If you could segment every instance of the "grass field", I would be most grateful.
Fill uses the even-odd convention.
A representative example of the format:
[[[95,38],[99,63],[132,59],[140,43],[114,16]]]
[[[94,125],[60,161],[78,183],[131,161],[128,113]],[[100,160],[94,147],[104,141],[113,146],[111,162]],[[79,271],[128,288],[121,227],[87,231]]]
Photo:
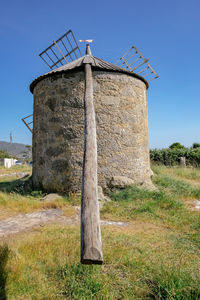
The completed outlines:
[[[7,168],[0,166],[0,175],[3,174],[9,174],[17,172],[24,172],[31,173],[32,169],[33,168],[28,165],[17,165],[15,166],[10,167],[12,168]]]
[[[130,224],[126,227],[102,226],[102,235],[104,262],[103,266],[88,266],[80,264],[80,229],[76,226],[48,225],[36,229],[32,232],[14,236],[5,242],[1,241],[0,254],[0,299],[121,299],[200,300],[200,212],[193,210],[193,201],[200,199],[200,169],[191,169],[169,168],[158,166],[153,166],[154,176],[154,183],[158,189],[157,191],[149,191],[131,187],[124,190],[112,191],[110,195],[112,201],[105,204],[101,211],[101,219],[126,221]],[[39,201],[42,196],[40,191],[32,191],[25,179],[0,177],[0,218],[5,220],[5,215],[10,215],[46,208],[45,204]],[[80,199],[72,196],[63,198],[51,205],[69,210],[73,213],[74,205],[80,204]]]

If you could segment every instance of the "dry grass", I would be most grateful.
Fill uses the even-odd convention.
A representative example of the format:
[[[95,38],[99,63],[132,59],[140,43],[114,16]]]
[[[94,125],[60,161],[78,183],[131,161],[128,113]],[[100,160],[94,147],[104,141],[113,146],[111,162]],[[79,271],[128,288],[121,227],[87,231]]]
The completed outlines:
[[[159,191],[150,192],[132,187],[122,191],[114,191],[111,195],[113,201],[106,204],[102,210],[101,216],[105,218],[129,221],[129,226],[120,228],[111,226],[102,228],[102,235],[104,259],[104,266],[86,266],[80,264],[80,228],[75,226],[51,225],[37,228],[31,233],[18,235],[9,240],[6,245],[2,245],[0,249],[0,299],[46,299],[117,299],[194,300],[200,299],[200,224],[199,213],[189,211],[185,205],[187,198],[195,199],[199,197],[199,190],[196,184],[189,184],[187,180],[197,181],[200,170],[185,170],[154,167],[155,176],[154,183],[158,186]],[[6,210],[20,212],[40,209],[44,204],[39,201],[40,196],[39,192],[34,195],[28,194],[24,195],[2,191],[0,195],[0,208]],[[79,201],[75,196],[70,198],[63,198],[55,203],[56,207],[60,205],[68,213],[73,213],[74,205]]]
[[[184,240],[175,232],[139,222],[131,224],[127,229],[110,227],[102,229],[104,260],[104,266],[82,266],[79,262],[79,244],[80,236],[78,227],[47,226],[27,236],[23,235],[8,243],[9,256],[4,271],[6,275],[6,289],[7,299],[200,299],[191,296],[183,297],[185,288],[190,289],[200,297],[199,278],[199,247],[190,242]],[[154,297],[155,289],[162,285],[163,291],[159,290],[164,296],[167,291],[174,293],[174,297]],[[177,275],[182,281],[177,288],[177,278],[170,282],[170,278]],[[168,283],[172,284],[170,288],[168,288]],[[175,296],[180,293],[180,298]],[[188,280],[184,277],[189,276]]]
[[[32,191],[32,188],[29,183],[29,177],[21,178],[15,176],[9,177],[11,176],[2,176],[0,179],[0,220],[6,219],[11,216],[14,216],[20,213],[27,213],[45,209],[56,208],[62,208],[64,213],[62,214],[69,216],[73,215],[75,213],[75,209],[72,203],[76,204],[78,200],[72,195],[71,197],[62,197],[51,202],[39,201],[46,195],[41,191]],[[18,170],[22,171],[25,168],[22,166],[18,166]]]
[[[15,193],[13,194],[6,194],[2,192],[0,192],[0,220],[2,220],[12,216],[14,217],[16,215],[20,213],[27,213],[41,210],[45,209],[49,209],[62,208],[63,210],[63,215],[71,216],[75,214],[76,211],[74,207],[70,205],[65,197],[50,202],[46,202],[40,201],[40,200],[42,196],[23,196]]]
[[[200,168],[192,168],[194,167],[187,168],[173,167],[159,166],[155,166],[154,164],[153,169],[154,173],[157,174],[161,174],[166,175],[166,174],[171,177],[178,179],[182,179],[187,182],[195,186],[196,186],[200,187]]]
[[[30,165],[25,165],[19,166],[15,165],[17,166],[13,166],[10,168],[6,168],[2,166],[0,166],[0,175],[7,174],[9,174],[19,172],[26,172],[31,174],[32,172],[32,167],[28,166]]]

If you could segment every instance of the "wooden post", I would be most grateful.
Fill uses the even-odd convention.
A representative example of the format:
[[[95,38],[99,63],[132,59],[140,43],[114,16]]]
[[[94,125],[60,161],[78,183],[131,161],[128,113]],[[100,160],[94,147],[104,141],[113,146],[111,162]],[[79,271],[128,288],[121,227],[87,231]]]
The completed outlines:
[[[184,157],[180,157],[180,159],[179,166],[182,167],[186,167],[186,158]]]
[[[83,164],[82,181],[81,204],[81,263],[86,264],[102,264],[103,261],[102,248],[100,226],[99,205],[98,200],[98,191],[97,168],[97,151],[96,128],[95,113],[93,101],[93,84],[90,55],[91,55],[89,45],[87,45],[86,54],[89,54],[85,61],[85,83],[84,106],[84,151]]]

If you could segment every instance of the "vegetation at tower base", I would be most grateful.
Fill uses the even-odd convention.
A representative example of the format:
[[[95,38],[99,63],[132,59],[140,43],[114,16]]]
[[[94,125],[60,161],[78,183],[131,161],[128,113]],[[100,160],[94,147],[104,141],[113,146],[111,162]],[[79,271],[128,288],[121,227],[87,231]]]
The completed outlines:
[[[180,160],[181,157],[185,157],[187,166],[200,167],[200,148],[196,146],[196,148],[172,149],[168,148],[164,149],[158,149],[150,150],[150,158],[151,162],[158,164],[161,164],[167,166],[174,166],[179,164]]]
[[[6,239],[1,238],[0,251],[0,299],[64,299],[111,299],[200,300],[200,278],[199,274],[200,266],[200,230],[199,211],[191,211],[191,202],[200,199],[200,169],[158,166],[153,166],[154,177],[153,181],[158,190],[150,191],[132,186],[122,190],[113,190],[110,195],[112,201],[106,202],[101,211],[101,219],[127,222],[129,226],[102,226],[102,237],[104,256],[104,264],[100,266],[84,266],[80,264],[80,249],[79,245],[80,233],[79,225],[53,224],[38,227],[31,231],[11,236]],[[30,189],[22,189],[22,179],[4,177],[0,177],[0,220],[13,216],[19,213],[35,211],[49,207],[39,200],[42,196],[40,191],[34,192]],[[47,204],[64,210],[64,215],[72,215],[81,200],[73,195],[69,197],[64,197],[56,202]]]

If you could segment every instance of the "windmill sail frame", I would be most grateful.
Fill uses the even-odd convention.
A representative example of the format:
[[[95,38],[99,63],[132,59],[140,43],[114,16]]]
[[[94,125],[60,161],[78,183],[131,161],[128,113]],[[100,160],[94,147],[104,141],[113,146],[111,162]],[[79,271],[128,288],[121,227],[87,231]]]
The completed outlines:
[[[30,115],[29,115],[21,119],[23,123],[24,123],[31,133],[33,133],[33,127],[32,129],[30,125],[33,124],[33,114],[32,114]]]
[[[73,33],[71,29],[63,35],[58,39],[55,41],[54,39],[52,44],[39,54],[41,58],[48,66],[51,70],[56,67],[57,68],[78,58],[82,55],[80,49]]]
[[[158,75],[149,63],[149,60],[144,58],[144,57],[141,53],[137,48],[136,46],[132,46],[115,64],[122,68],[124,68],[141,76],[147,80],[149,82],[159,77]],[[144,64],[144,69],[143,67]]]

